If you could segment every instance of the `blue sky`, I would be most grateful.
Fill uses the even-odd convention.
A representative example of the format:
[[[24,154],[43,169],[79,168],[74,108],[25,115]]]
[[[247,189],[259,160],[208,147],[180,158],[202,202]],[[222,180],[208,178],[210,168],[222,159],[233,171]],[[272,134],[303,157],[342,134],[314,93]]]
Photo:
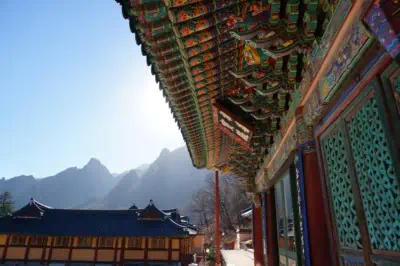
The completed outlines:
[[[123,19],[120,6],[113,0],[49,0],[27,1],[0,0],[0,175],[7,178],[23,174],[30,174],[41,177],[52,175],[70,166],[82,167],[92,157],[97,158],[113,172],[120,172],[153,161],[163,148],[174,149],[184,145],[181,135],[150,71],[129,29],[128,22]]]

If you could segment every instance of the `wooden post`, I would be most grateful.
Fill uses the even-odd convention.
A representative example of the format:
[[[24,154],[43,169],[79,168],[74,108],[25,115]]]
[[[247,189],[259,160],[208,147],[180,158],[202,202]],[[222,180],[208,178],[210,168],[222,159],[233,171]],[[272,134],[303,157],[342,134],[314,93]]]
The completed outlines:
[[[45,242],[43,246],[42,244],[42,248],[44,249],[42,249],[41,264],[44,265],[45,260],[46,256],[47,244],[49,239],[47,238],[49,237],[45,237]]]
[[[52,258],[53,248],[55,244],[56,237],[51,237],[51,242],[48,256],[47,261],[48,264],[50,264]]]
[[[120,260],[119,265],[122,266],[124,265],[124,259],[125,255],[124,252],[125,254],[126,239],[124,236],[122,239],[121,247]]]
[[[170,266],[172,263],[172,237],[169,238],[168,253],[168,262]]]
[[[179,240],[179,259],[181,263],[183,260],[183,242],[181,237]]]
[[[149,265],[148,264],[148,255],[149,243],[149,239],[147,236],[145,239],[145,247],[144,254],[145,266]]]
[[[7,235],[6,242],[3,252],[1,262],[1,264],[4,264],[5,261],[8,248],[8,247],[10,244],[11,239],[11,235]]]
[[[71,237],[70,241],[70,245],[68,257],[68,261],[67,261],[66,265],[70,265],[72,257],[72,254],[74,242],[74,237]]]
[[[25,247],[24,263],[26,265],[28,263],[28,259],[30,247],[32,239],[32,237],[31,236],[27,236],[27,242],[28,242],[26,246]],[[26,240],[25,243],[26,245]]]
[[[216,223],[216,234],[215,239],[216,237],[216,262],[217,266],[220,266],[221,264],[220,251],[220,225],[219,220],[220,210],[220,206],[219,187],[219,180],[218,171],[215,171],[215,177],[216,181],[215,186],[216,206],[216,211],[215,215]]]
[[[267,254],[268,266],[279,266],[279,257],[277,231],[277,225],[275,205],[275,195],[274,188],[270,188],[267,192],[266,199],[267,221]]]
[[[330,249],[328,231],[325,218],[322,214],[325,212],[324,207],[324,202],[326,202],[323,197],[321,180],[318,171],[318,163],[316,151],[303,153],[303,168],[304,174],[305,196],[307,215],[308,230],[310,250],[310,259],[311,265],[322,265],[330,261],[331,255],[329,251]]]
[[[119,242],[119,238],[117,237],[115,242],[114,255],[113,262],[113,266],[116,266],[117,264],[117,258],[118,250]]]
[[[263,260],[263,253],[262,232],[262,214],[261,207],[256,207],[254,203],[253,206],[252,210],[253,232],[253,236],[254,256],[254,265],[256,266],[260,266],[264,265]]]
[[[96,237],[95,242],[95,249],[94,260],[94,264],[98,263],[97,262],[98,253],[99,241],[99,237]]]

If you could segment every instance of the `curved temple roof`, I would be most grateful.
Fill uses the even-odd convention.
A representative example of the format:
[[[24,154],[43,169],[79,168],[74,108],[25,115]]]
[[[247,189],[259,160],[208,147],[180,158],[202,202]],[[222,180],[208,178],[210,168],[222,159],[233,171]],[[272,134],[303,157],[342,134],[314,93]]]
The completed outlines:
[[[139,236],[144,237],[183,236],[194,235],[198,233],[196,229],[192,226],[181,222],[171,215],[178,210],[166,212],[158,209],[152,202],[144,209],[112,210],[89,210],[67,209],[54,209],[44,205],[32,199],[28,204],[17,211],[10,216],[0,218],[0,233],[39,235],[68,236]]]

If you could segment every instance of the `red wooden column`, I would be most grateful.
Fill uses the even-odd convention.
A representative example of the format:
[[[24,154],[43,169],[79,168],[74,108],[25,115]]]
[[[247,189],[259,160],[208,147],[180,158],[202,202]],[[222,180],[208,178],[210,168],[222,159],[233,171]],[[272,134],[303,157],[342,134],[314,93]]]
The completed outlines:
[[[66,265],[70,265],[71,263],[73,249],[74,243],[74,237],[71,237],[70,241],[69,245],[70,243],[69,249],[68,256],[68,260],[66,264]]]
[[[95,249],[94,260],[94,264],[98,263],[97,262],[98,255],[99,241],[99,237],[96,237],[95,242]]]
[[[277,228],[277,224],[275,204],[275,193],[274,188],[270,188],[266,194],[266,207],[265,205],[267,215],[266,220],[267,218],[267,266],[279,266],[278,257],[279,257],[278,250]]]
[[[262,266],[264,265],[263,260],[263,249],[262,228],[262,211],[261,206],[256,207],[254,203],[253,205],[252,212],[253,234],[254,257],[254,265],[257,266]]]
[[[55,244],[55,241],[56,237],[51,237],[51,242],[48,256],[47,261],[49,265],[52,259],[53,248]]]
[[[25,264],[27,264],[28,260],[29,254],[32,238],[32,236],[28,236],[27,238],[27,242],[28,242],[25,248],[24,263]],[[43,251],[45,249],[43,245],[42,249],[43,247]]]
[[[145,245],[144,256],[144,260],[145,262],[144,261],[145,266],[148,266],[148,257],[149,243],[149,239],[147,236],[145,239]]]
[[[172,263],[172,237],[169,238],[168,251],[168,264],[171,265]]]
[[[125,258],[124,260],[125,255],[126,239],[127,238],[123,237],[122,240],[121,246],[120,259],[119,265],[122,266],[124,265],[125,261],[124,262]]]
[[[324,206],[324,200],[320,175],[319,175],[317,155],[316,150],[303,153],[303,170],[304,176],[305,196],[307,215],[308,230],[311,262],[311,265],[325,265],[331,261],[328,230],[324,214],[325,213]]]
[[[41,264],[42,265],[44,265],[45,260],[46,256],[46,252],[48,245],[47,246],[48,242],[48,237],[45,237],[45,242],[43,246],[42,244],[43,250],[42,248]]]
[[[113,265],[113,266],[117,266],[118,251],[119,243],[119,239],[117,236],[114,249]]]
[[[216,199],[216,212],[215,216],[216,222],[216,237],[215,235],[216,241],[216,262],[217,266],[220,266],[221,264],[220,251],[220,225],[219,220],[220,210],[220,206],[219,187],[219,180],[218,171],[216,171],[215,174],[216,182],[215,193]]]
[[[8,248],[10,244],[11,238],[11,236],[9,235],[7,235],[5,246],[3,250],[2,259],[1,257],[0,263],[3,264],[4,264],[6,257]]]

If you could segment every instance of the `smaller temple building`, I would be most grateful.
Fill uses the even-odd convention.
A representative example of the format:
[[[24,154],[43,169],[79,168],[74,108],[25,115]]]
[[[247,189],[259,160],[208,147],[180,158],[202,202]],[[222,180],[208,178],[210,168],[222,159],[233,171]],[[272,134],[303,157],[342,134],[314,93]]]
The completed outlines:
[[[28,204],[11,215],[0,218],[0,265],[17,265],[84,266],[88,265],[105,266],[144,265],[148,266],[175,265],[189,265],[193,260],[194,243],[198,243],[198,230],[179,214],[178,209],[164,210],[157,209],[152,200],[144,209],[134,206],[126,210],[93,210],[59,209],[51,208],[32,199]]]

